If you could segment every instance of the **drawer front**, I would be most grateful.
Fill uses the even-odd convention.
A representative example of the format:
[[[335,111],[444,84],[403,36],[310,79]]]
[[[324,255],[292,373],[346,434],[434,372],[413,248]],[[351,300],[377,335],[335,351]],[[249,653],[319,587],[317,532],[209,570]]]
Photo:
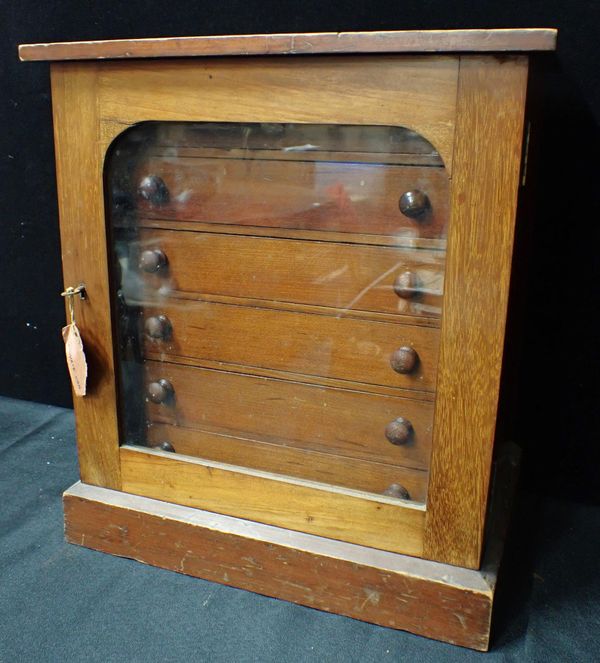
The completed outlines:
[[[171,293],[188,296],[211,295],[266,300],[355,311],[377,312],[438,318],[441,313],[443,286],[444,252],[321,242],[218,234],[174,231],[144,228],[140,230],[140,241],[130,247],[133,264],[141,264],[140,273],[144,280],[147,298]],[[414,275],[414,289],[409,291],[398,287],[407,272]],[[156,255],[160,256],[161,266],[156,267]]]
[[[167,441],[177,453],[298,478],[306,479],[368,492],[406,498],[401,489],[406,490],[409,499],[418,502],[425,502],[427,487],[428,473],[424,471],[315,451],[280,445],[167,424],[154,424],[148,428],[148,441],[153,446]]]
[[[145,182],[162,182],[157,190],[155,183],[149,192],[137,198],[138,214],[144,218],[265,227],[371,234],[410,238],[445,238],[448,218],[449,181],[444,168],[332,162],[289,161],[217,158],[149,157],[139,164],[133,179],[138,191],[143,190]],[[400,211],[400,200],[403,195],[415,190],[425,195],[427,201],[422,214],[408,216]]]
[[[148,417],[151,422],[169,424],[289,447],[305,449],[394,465],[422,469],[427,469],[430,455],[433,403],[403,398],[237,374],[161,362],[147,361],[146,366],[146,385],[167,379],[173,390],[173,397],[165,404],[148,403]],[[403,444],[393,444],[386,438],[386,427],[400,417],[410,422],[414,434]]]
[[[338,379],[391,387],[429,391],[434,390],[440,330],[435,328],[405,325],[299,312],[279,311],[271,309],[184,300],[170,300],[159,308],[145,308],[146,328],[151,329],[158,319],[167,322],[166,340],[147,339],[145,352],[173,358],[181,357],[218,362],[237,365],[285,371],[296,375]],[[414,365],[397,363],[404,353],[406,360],[414,359]]]

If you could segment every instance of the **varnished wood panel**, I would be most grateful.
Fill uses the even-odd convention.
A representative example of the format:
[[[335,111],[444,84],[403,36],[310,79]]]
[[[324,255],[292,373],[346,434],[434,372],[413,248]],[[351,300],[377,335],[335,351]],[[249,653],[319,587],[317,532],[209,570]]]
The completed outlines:
[[[461,58],[454,176],[452,186],[452,213],[449,235],[432,460],[426,524],[424,555],[431,559],[476,568],[480,561],[494,437],[508,293],[519,174],[527,68],[526,58],[465,57]]]
[[[389,498],[300,480],[282,479],[270,474],[187,457],[183,460],[165,452],[145,450],[133,447],[122,447],[120,451],[123,487],[126,492],[225,514],[296,530],[406,554],[421,555],[424,509],[411,503]]]
[[[102,62],[99,80],[99,113],[103,122],[102,136],[106,146],[128,125],[149,120],[236,122],[371,124],[406,127],[420,133],[440,153],[447,171],[451,173],[458,66],[458,58],[450,56],[385,56],[335,57],[331,56],[306,59],[260,58],[165,61]],[[234,93],[236,103],[230,103]]]
[[[480,650],[488,648],[491,612],[499,559],[495,556],[486,562],[485,572],[472,571],[274,527],[78,483],[64,494],[65,535],[68,542],[115,555],[131,558],[161,568],[275,597],[322,610]]]
[[[425,502],[428,476],[427,472],[380,463],[263,442],[171,425],[158,424],[150,426],[147,433],[150,445],[166,441],[170,442],[177,453],[270,472],[381,494],[393,484],[399,484],[407,490],[412,501]]]
[[[221,362],[224,368],[229,364],[249,367],[270,368],[290,373],[290,379],[310,380],[311,376],[340,379],[398,388],[431,391],[435,385],[439,330],[428,327],[346,318],[341,311],[340,317],[198,301],[169,299],[156,307],[144,306],[145,318],[164,314],[170,322],[173,332],[168,340],[145,339],[146,351],[170,361],[180,357]],[[407,346],[413,348],[420,358],[416,368],[408,374],[399,374],[391,368],[390,359],[396,349]]]
[[[295,381],[291,378],[299,379],[308,384],[360,392],[432,402],[435,400],[435,391],[418,391],[359,382],[312,376],[309,383],[305,376],[293,376],[288,372],[271,369],[252,367],[251,376],[287,381]],[[183,357],[179,356],[176,360],[176,364],[220,371],[226,370],[221,362]],[[248,367],[236,364],[229,364],[225,367],[227,372],[243,375],[249,375]],[[165,358],[160,352],[152,352],[146,351],[146,358],[156,362],[163,362]]]
[[[305,161],[281,161],[274,159],[193,158],[177,156],[175,147],[174,154],[167,158],[153,157],[142,158],[133,175],[134,188],[149,175],[161,177],[169,191],[169,199],[161,203],[153,203],[142,198],[137,199],[138,214],[142,217],[249,226],[388,235],[399,237],[445,238],[448,215],[449,191],[448,176],[443,168],[331,162],[312,162],[308,154]],[[421,219],[411,219],[400,212],[399,199],[407,191],[421,190],[429,199],[431,208]]]
[[[106,236],[103,201],[102,162],[98,151],[99,131],[96,102],[97,69],[95,65],[85,67],[57,64],[52,66],[52,85],[56,164],[64,281],[65,287],[85,284],[87,300],[75,299],[76,320],[82,335],[89,368],[87,396],[73,398],[76,418],[78,453],[81,477],[87,483],[120,489],[116,398],[108,281]]]
[[[369,53],[441,51],[517,51],[554,50],[556,42],[556,30],[547,28],[528,28],[522,29],[432,30],[364,32],[266,34],[244,35],[179,37],[29,44],[19,45],[20,60],[40,60],[163,57],[178,57],[224,55],[252,55],[336,53]]]
[[[168,267],[155,274],[140,273],[146,285],[144,296],[150,301],[171,296],[196,296],[209,295],[272,301],[275,308],[279,302],[342,309],[344,315],[350,311],[379,312],[409,316],[439,317],[441,313],[445,253],[440,251],[412,250],[322,242],[265,238],[209,233],[195,233],[143,228],[133,248],[139,253],[145,250],[161,250],[167,257]],[[415,272],[422,290],[417,297],[406,299],[400,297],[392,290],[396,277],[406,271]]]
[[[175,399],[172,405],[147,403],[150,420],[281,445],[330,453],[366,460],[423,469],[428,468],[433,414],[433,404],[429,402],[250,376],[160,362],[147,361],[147,380],[168,379],[174,387]],[[411,420],[415,430],[414,442],[401,446],[392,445],[385,436],[385,425],[400,416]]]

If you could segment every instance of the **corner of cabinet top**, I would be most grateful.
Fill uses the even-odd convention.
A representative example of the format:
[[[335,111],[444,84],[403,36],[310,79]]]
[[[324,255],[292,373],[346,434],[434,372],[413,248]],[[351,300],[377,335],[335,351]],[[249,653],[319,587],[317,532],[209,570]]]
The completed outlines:
[[[19,45],[19,56],[22,61],[90,60],[219,56],[299,55],[361,53],[399,54],[405,53],[519,52],[551,51],[556,49],[557,30],[552,28],[525,28],[519,29],[421,30],[407,31],[295,33],[216,36],[197,36],[25,44]]]

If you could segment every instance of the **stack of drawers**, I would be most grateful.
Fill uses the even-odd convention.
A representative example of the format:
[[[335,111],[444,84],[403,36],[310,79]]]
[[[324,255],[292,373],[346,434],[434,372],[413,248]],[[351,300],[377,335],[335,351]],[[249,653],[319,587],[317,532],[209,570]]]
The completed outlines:
[[[431,447],[449,200],[449,179],[437,152],[421,137],[404,129],[363,126],[149,123],[126,132],[112,151],[107,169],[107,189],[112,192],[111,216],[115,265],[113,278],[121,339],[121,418],[125,421],[123,442],[138,442],[182,454],[424,503]]]

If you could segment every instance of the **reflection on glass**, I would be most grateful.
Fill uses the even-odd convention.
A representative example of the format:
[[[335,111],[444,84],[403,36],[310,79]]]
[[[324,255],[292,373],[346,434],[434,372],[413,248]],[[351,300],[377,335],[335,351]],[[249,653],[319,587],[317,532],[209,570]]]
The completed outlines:
[[[401,127],[268,124],[144,123],[124,133],[110,149],[105,172],[112,258],[113,311],[117,330],[122,441],[236,465],[403,499],[425,501],[439,336],[448,209],[448,177],[437,152],[425,139]]]

